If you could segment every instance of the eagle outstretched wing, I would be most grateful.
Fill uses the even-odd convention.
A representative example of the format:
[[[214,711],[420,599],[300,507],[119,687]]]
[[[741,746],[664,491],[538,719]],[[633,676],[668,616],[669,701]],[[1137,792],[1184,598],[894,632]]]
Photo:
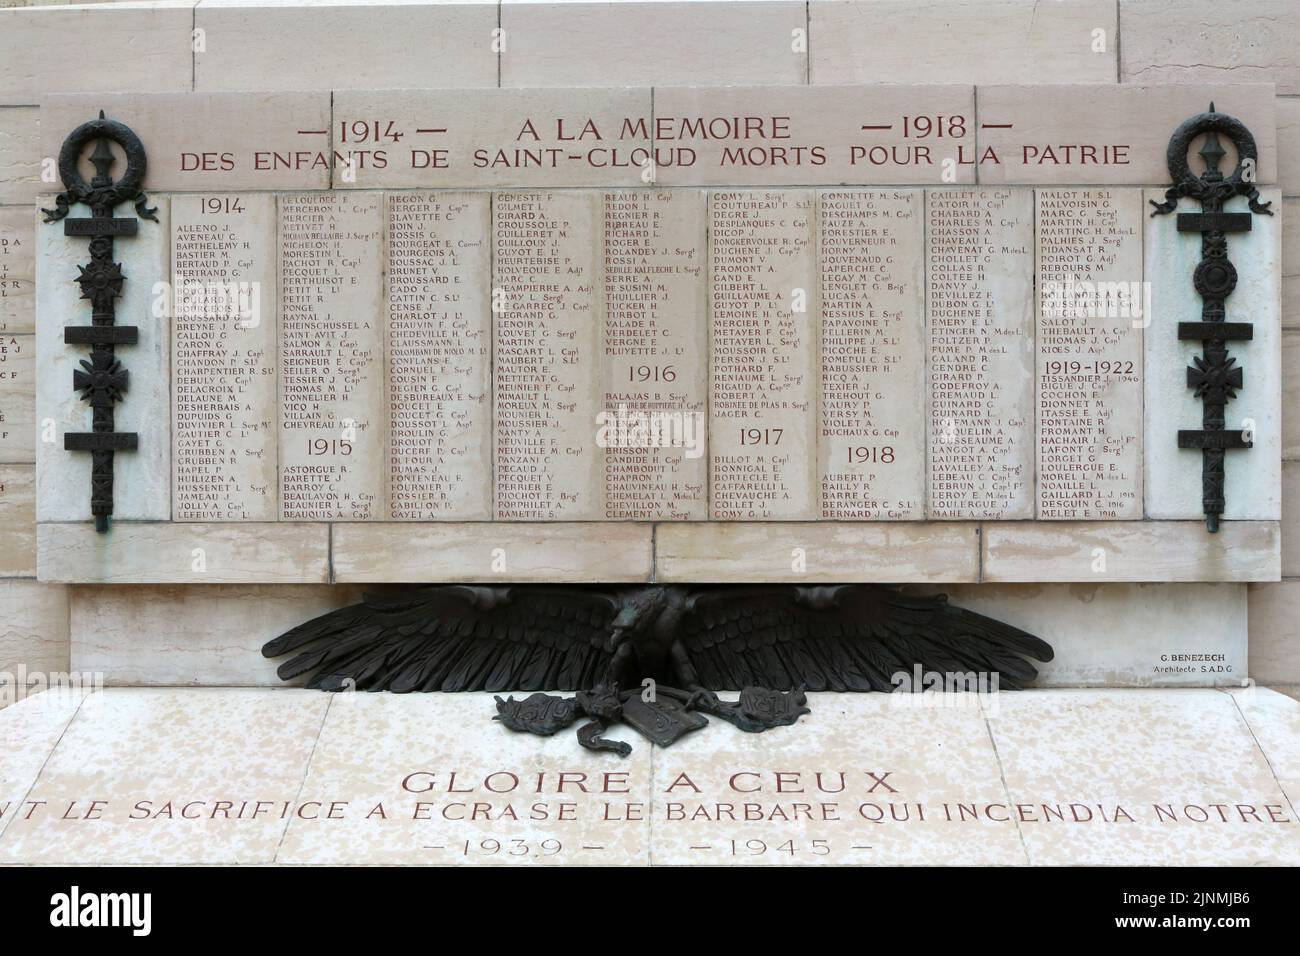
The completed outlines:
[[[267,658],[299,651],[277,669],[284,681],[310,673],[308,687],[326,690],[361,690],[420,691],[577,690],[594,686],[606,673],[613,655],[608,646],[609,627],[620,609],[615,596],[605,591],[548,587],[438,586],[407,591],[393,597],[368,597],[365,601],[316,617],[268,642],[262,649]]]
[[[866,585],[811,587],[767,585],[700,592],[691,599],[679,642],[701,686],[716,690],[763,687],[775,690],[893,691],[896,673],[913,674],[915,667],[944,674],[997,673],[1000,687],[1015,690],[1033,680],[1038,672],[1026,658],[1049,662],[1054,654],[1047,643],[1015,627],[949,604],[945,596],[912,596],[881,587]]]

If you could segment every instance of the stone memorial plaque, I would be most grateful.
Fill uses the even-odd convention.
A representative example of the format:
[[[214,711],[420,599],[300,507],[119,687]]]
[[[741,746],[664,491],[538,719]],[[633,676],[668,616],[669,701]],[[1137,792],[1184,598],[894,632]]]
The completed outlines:
[[[395,193],[387,196],[387,357],[389,505],[393,520],[488,519],[492,514],[491,424],[491,330],[488,281],[490,273],[490,196],[485,193]]]
[[[1133,519],[1142,517],[1142,335],[1150,317],[1142,280],[1142,237],[1144,206],[1140,189],[1040,189],[1036,191],[1036,277],[1039,304],[1037,332],[1037,467],[1038,517],[1044,519]]]
[[[1028,188],[938,189],[927,191],[927,340],[929,388],[929,517],[936,519],[999,519],[1032,518],[1034,509],[1033,316],[1033,193]]]
[[[0,334],[34,332],[35,297],[34,292],[35,269],[34,234],[35,217],[30,207],[24,206],[0,207]]]
[[[383,205],[380,194],[305,193],[279,196],[280,353],[281,377],[280,451],[281,512],[284,520],[364,520],[385,517],[382,286]]]
[[[710,413],[711,511],[718,520],[803,519],[813,517],[816,474],[816,316],[818,289],[814,243],[815,194],[808,190],[713,192],[710,197],[710,326],[712,365]]]
[[[570,192],[503,192],[495,196],[493,243],[495,470],[496,517],[503,520],[599,520],[604,513],[601,448],[597,445],[600,327],[596,241],[600,228],[600,194],[574,190]]]
[[[708,350],[705,310],[705,229],[706,193],[694,190],[640,190],[603,193],[603,231],[604,319],[602,348],[606,519],[627,520],[677,520],[706,518],[708,511],[705,462],[706,442]]]
[[[34,461],[36,448],[35,383],[36,362],[34,337],[29,335],[0,334],[0,463],[21,463]]]
[[[38,510],[45,523],[85,521],[86,458],[66,454],[60,435],[85,431],[88,407],[67,381],[87,352],[62,340],[88,242],[109,221],[127,277],[118,311],[140,325],[141,344],[120,350],[131,381],[114,427],[140,448],[114,460],[118,518],[202,522],[369,522],[350,531],[297,526],[311,547],[329,530],[328,576],[369,581],[508,573],[597,582],[609,561],[554,541],[554,522],[602,522],[637,545],[619,580],[670,573],[680,580],[786,580],[789,522],[805,522],[814,565],[837,580],[1074,580],[1093,535],[1126,542],[1109,580],[1155,572],[1148,551],[1190,532],[1149,522],[1197,517],[1199,457],[1157,436],[1195,427],[1203,404],[1185,385],[1194,350],[1147,323],[1155,312],[1189,323],[1197,314],[1194,236],[1177,232],[1203,212],[1148,227],[1137,190],[1163,196],[1170,128],[1219,92],[1257,133],[1258,176],[1278,176],[1269,91],[1261,84],[1091,91],[1080,85],[976,87],[961,83],[817,87],[699,86],[446,90],[380,89],[322,93],[116,94],[104,102],[148,144],[150,203],[178,206],[176,224],[156,231],[141,210],[106,221],[79,215],[24,242],[33,225],[0,208],[0,330],[21,353],[27,288],[40,287],[38,412],[22,412],[23,384],[0,383],[1,426],[55,422],[54,440],[38,444]],[[1247,374],[1228,411],[1264,453],[1229,457],[1227,518],[1274,523],[1280,513],[1279,398],[1276,218],[1255,214],[1230,306],[1233,316],[1261,315],[1237,355]],[[1171,575],[1233,581],[1272,574],[1278,527],[1237,528]],[[51,532],[45,576],[108,581],[107,560],[62,569]],[[174,271],[175,322],[140,322]],[[29,459],[30,436],[0,428],[0,462]],[[89,107],[85,94],[52,100],[48,117],[67,126]],[[395,541],[404,535],[438,559],[417,571]],[[1161,130],[1133,119],[1145,96]],[[1051,566],[1024,557],[1045,548],[1058,541]],[[467,556],[459,565],[439,553],[450,541]],[[77,164],[83,178],[94,169],[87,143]],[[179,124],[166,118],[178,105],[193,108]],[[265,106],[246,128],[239,113]]]
[[[173,308],[172,337],[173,450],[173,519],[178,521],[275,520],[278,514],[277,462],[278,436],[275,303],[276,273],[274,196],[267,194],[205,194],[174,197],[172,225]]]
[[[925,388],[924,277],[924,198],[921,190],[844,190],[822,192],[817,199],[821,278],[821,381],[818,459],[822,519],[911,520],[924,518],[925,470],[925,409],[917,399]]]

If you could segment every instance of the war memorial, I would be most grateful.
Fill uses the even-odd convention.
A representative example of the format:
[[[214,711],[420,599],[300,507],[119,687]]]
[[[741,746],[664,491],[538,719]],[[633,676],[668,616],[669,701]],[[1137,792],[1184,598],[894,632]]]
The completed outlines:
[[[1292,866],[1300,861],[1300,372],[1300,7],[1289,0],[988,0],[298,3],[291,0],[163,0],[0,8],[0,863],[15,865],[441,865]]]

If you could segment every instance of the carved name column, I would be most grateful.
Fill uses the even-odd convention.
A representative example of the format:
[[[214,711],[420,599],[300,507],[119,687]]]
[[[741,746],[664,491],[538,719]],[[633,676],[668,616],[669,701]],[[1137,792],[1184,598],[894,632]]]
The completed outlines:
[[[602,349],[606,518],[617,520],[682,520],[707,518],[706,452],[708,350],[705,311],[705,193],[682,189],[605,192],[603,196],[602,247],[605,299]]]
[[[820,515],[825,519],[918,520],[924,517],[925,469],[925,406],[918,399],[925,387],[923,193],[919,190],[851,190],[820,193],[818,215],[821,279],[821,384],[819,457]]]
[[[491,420],[491,325],[489,303],[490,201],[487,193],[395,193],[387,195],[387,309],[388,468],[390,515],[397,520],[484,520],[492,515]]]
[[[35,408],[36,351],[33,336],[29,334],[17,335],[0,332],[0,463],[31,462],[36,452],[34,441],[36,415]]]
[[[277,359],[275,309],[276,267],[274,198],[267,194],[241,195],[176,195],[172,202],[173,325],[172,344],[173,435],[173,519],[197,521],[243,520],[272,521],[278,518],[277,466],[278,462]]]
[[[1037,485],[1039,519],[1134,519],[1142,517],[1142,330],[1148,319],[1148,304],[1142,280],[1142,206],[1140,189],[1037,189],[1036,255],[1039,308],[1037,332]]]
[[[497,193],[494,198],[494,423],[496,514],[500,520],[599,520],[604,512],[601,450],[597,444],[600,327],[597,312],[595,238],[599,233],[599,193],[581,191]]]
[[[1026,187],[927,190],[927,327],[929,391],[929,517],[939,519],[1031,518],[1034,510],[1033,325],[1033,196]]]
[[[378,193],[338,192],[279,196],[281,418],[280,435],[282,515],[285,520],[365,520],[385,517],[385,421],[383,397],[382,202]]]
[[[0,334],[29,333],[33,332],[35,261],[34,225],[30,208],[17,206],[0,206]]]
[[[710,195],[710,322],[712,366],[710,413],[711,515],[718,520],[803,519],[815,516],[817,347],[815,322],[818,288],[814,247],[815,194],[809,190],[715,192]]]

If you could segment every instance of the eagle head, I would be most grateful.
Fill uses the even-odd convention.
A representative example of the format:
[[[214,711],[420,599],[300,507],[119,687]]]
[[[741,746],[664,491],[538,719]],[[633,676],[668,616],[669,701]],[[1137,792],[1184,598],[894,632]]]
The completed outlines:
[[[662,587],[648,587],[629,593],[622,597],[619,611],[611,623],[608,648],[612,652],[629,640],[635,640],[651,632],[654,624],[668,603],[668,590]]]

